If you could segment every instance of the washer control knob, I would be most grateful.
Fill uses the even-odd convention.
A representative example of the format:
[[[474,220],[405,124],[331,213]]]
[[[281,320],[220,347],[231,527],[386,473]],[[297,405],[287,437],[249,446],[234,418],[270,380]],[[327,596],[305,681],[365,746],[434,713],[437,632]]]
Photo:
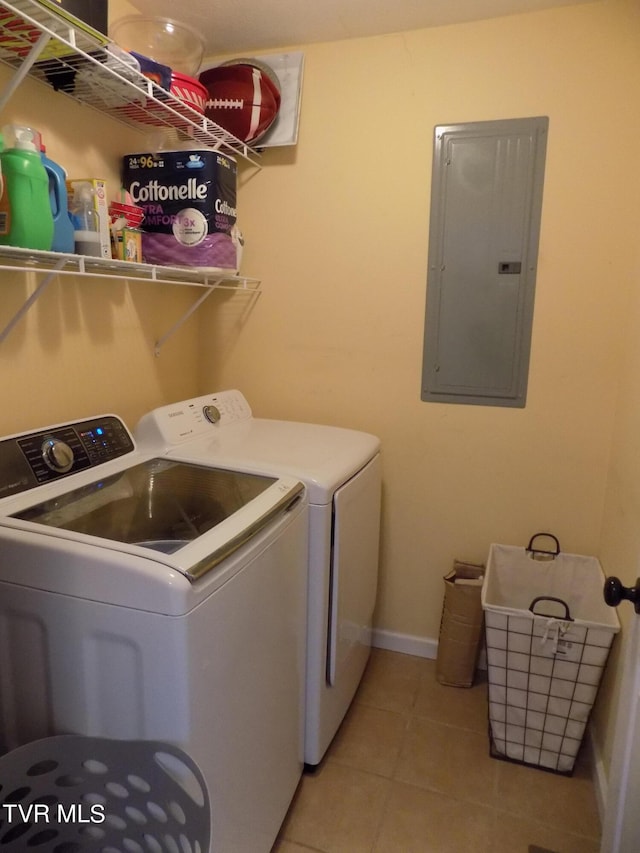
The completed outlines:
[[[42,456],[46,465],[52,470],[59,473],[65,473],[71,469],[74,461],[74,453],[72,449],[66,442],[53,438],[49,438],[42,444]]]
[[[219,410],[216,406],[212,405],[207,405],[203,407],[203,413],[205,417],[210,423],[215,424],[219,422],[221,418],[221,414]]]

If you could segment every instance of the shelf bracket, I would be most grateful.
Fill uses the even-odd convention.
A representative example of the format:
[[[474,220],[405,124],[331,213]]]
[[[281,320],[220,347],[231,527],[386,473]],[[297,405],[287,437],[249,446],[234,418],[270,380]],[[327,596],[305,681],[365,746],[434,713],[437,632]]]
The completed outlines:
[[[66,263],[66,258],[62,258],[57,264],[55,268],[48,273],[42,280],[31,295],[27,299],[21,307],[7,324],[0,334],[0,344],[2,344],[15,326],[48,287],[58,273]]]
[[[48,32],[43,32],[33,46],[28,55],[17,70],[13,77],[0,95],[0,113],[4,109],[6,105],[15,92],[30,72],[33,66],[49,41],[51,37]]]
[[[158,358],[162,347],[182,326],[197,310],[218,286],[219,282],[216,282],[209,286],[201,296],[176,323],[174,323],[171,327],[163,336],[159,338],[155,345],[154,354]]]

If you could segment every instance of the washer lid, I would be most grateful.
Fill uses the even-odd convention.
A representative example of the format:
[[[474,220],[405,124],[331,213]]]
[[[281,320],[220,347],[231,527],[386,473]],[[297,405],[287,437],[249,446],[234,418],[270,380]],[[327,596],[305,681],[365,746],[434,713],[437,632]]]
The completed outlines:
[[[178,570],[192,580],[211,570],[290,504],[303,488],[299,483],[279,481],[273,477],[220,469],[162,458],[152,458],[46,499],[34,505],[11,513],[10,518],[59,531],[62,536],[96,537],[118,544],[118,551],[123,545],[157,552],[158,561]]]

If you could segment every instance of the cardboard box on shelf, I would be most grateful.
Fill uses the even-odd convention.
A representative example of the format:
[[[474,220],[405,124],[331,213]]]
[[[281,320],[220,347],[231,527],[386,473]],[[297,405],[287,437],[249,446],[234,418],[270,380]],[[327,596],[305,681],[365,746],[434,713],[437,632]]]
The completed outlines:
[[[483,616],[481,593],[484,574],[484,566],[456,560],[452,571],[444,577],[445,590],[436,666],[436,677],[439,683],[450,686],[469,687],[473,684],[482,634]]]
[[[47,64],[57,57],[66,57],[75,51],[69,45],[69,24],[74,30],[88,34],[99,44],[108,44],[108,0],[36,0],[39,4],[56,15],[45,16],[46,24],[61,40],[53,37],[40,49],[35,65],[43,68],[45,75],[49,80],[52,71],[59,70],[57,63]],[[15,11],[11,8],[0,8],[0,22],[3,28],[2,51],[26,58],[42,33],[42,29],[19,15],[22,10],[21,5],[17,2]],[[36,11],[27,5],[25,14],[31,13],[37,19]]]
[[[73,24],[77,24],[83,29],[80,22],[87,24],[89,28],[101,34],[106,35],[108,31],[108,0],[37,0],[45,7],[60,14]]]
[[[142,263],[142,257],[141,240],[142,232],[138,229],[131,229],[125,227],[116,232],[113,236],[113,256],[115,259],[138,263]]]

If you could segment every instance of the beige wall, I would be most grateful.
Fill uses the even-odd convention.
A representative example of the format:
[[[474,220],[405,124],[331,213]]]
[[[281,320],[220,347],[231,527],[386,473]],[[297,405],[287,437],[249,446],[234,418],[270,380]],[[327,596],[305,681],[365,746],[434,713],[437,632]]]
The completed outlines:
[[[631,186],[639,121],[635,104],[640,82],[635,40],[639,28],[624,4],[606,2],[480,23],[307,47],[299,146],[265,152],[263,171],[246,179],[240,193],[240,223],[246,235],[246,272],[262,276],[264,292],[243,324],[229,304],[203,312],[203,388],[241,385],[258,414],[339,423],[380,434],[384,450],[384,519],[381,594],[377,617],[381,628],[423,636],[437,637],[443,576],[455,556],[483,560],[491,540],[521,544],[535,530],[553,529],[565,550],[592,553],[598,549],[620,355],[620,327],[633,272],[626,261],[639,222]],[[528,403],[523,410],[421,403],[420,378],[425,291],[432,133],[434,124],[548,114],[550,126]]]
[[[636,3],[615,1],[377,38],[307,46],[300,137],[297,148],[266,151],[261,173],[246,172],[240,195],[240,223],[246,235],[246,272],[262,277],[264,293],[249,313],[233,299],[212,305],[202,313],[202,390],[241,386],[258,415],[341,424],[377,433],[383,441],[384,509],[380,592],[376,618],[380,629],[428,638],[437,638],[442,600],[442,577],[455,557],[484,561],[491,541],[522,544],[538,529],[556,532],[565,551],[599,554],[606,492],[607,498],[602,552],[617,568],[639,551],[637,444],[638,357],[625,372],[619,423],[614,419],[630,292],[639,281],[633,258],[639,223],[637,145],[639,134],[640,59],[637,50],[640,25]],[[548,114],[550,122],[528,401],[524,410],[421,403],[420,392],[432,139],[435,124]],[[614,548],[619,532],[624,533],[625,548]]]

